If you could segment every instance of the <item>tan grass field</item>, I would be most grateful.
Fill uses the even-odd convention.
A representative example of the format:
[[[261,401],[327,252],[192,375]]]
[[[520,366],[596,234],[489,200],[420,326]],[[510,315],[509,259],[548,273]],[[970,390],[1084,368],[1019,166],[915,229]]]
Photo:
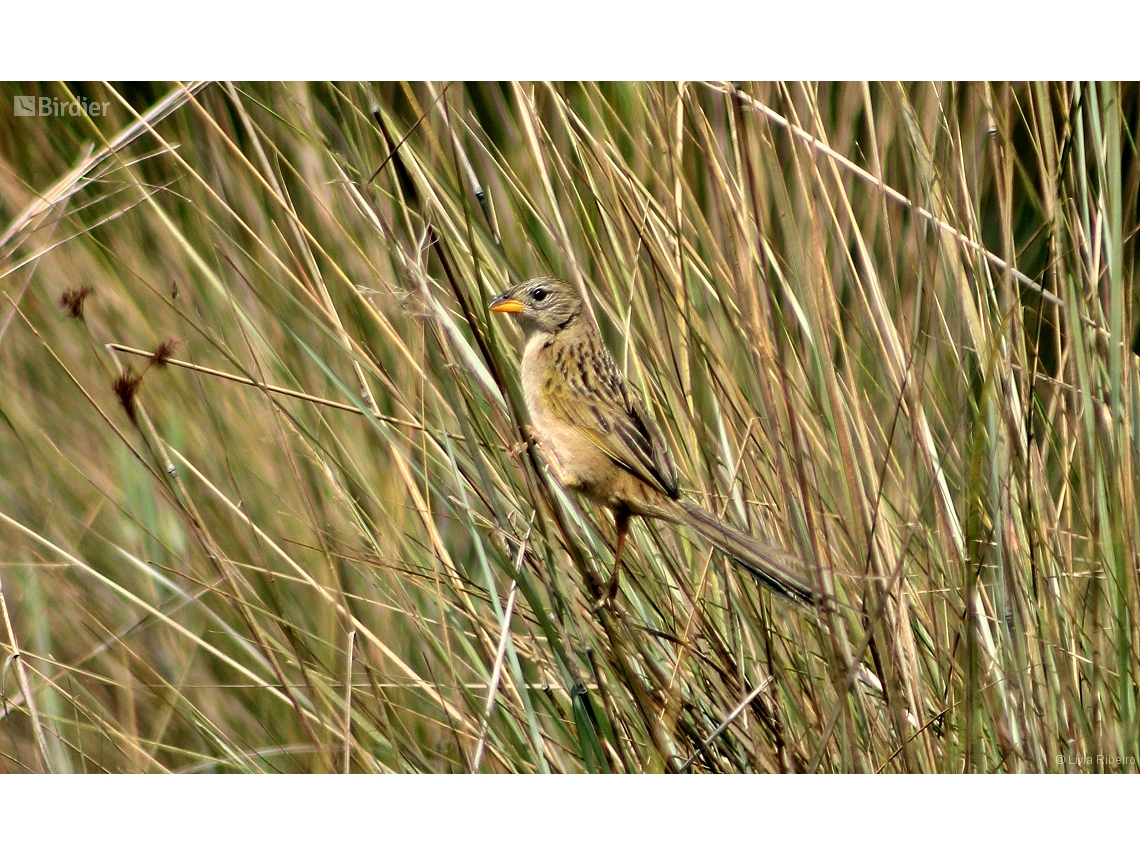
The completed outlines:
[[[1140,749],[1140,429],[1137,234],[1140,224],[1140,87],[1133,84],[212,84],[0,84],[0,771],[111,772],[1135,772]],[[612,518],[559,488],[529,444],[518,370],[520,333],[486,305],[512,282],[548,272],[587,290],[609,347],[673,447],[684,495],[784,552],[829,598],[818,608],[792,609],[689,532],[635,519],[615,608],[592,608],[613,564]],[[17,96],[52,103],[51,115],[16,116]]]

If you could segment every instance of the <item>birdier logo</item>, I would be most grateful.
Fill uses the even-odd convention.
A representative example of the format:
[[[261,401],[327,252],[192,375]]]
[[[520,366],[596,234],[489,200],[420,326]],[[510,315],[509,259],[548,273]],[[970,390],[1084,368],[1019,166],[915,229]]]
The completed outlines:
[[[24,95],[15,95],[13,103],[13,114],[18,117],[31,116],[51,116],[55,117],[87,115],[91,117],[105,116],[111,103],[90,101],[81,95],[78,99],[61,100],[55,97]]]

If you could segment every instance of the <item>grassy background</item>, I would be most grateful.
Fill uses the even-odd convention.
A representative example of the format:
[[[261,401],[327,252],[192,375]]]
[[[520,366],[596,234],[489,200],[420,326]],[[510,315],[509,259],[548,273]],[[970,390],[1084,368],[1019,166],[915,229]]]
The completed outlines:
[[[0,108],[0,641],[4,658],[0,769],[72,771],[1136,771],[1140,635],[1137,352],[1138,88],[1133,85],[321,84],[3,85],[2,105],[20,94],[110,102],[108,117],[17,117]],[[612,560],[612,520],[559,490],[523,441],[517,329],[485,308],[510,282],[549,271],[587,288],[609,345],[671,441],[687,495],[791,554],[836,600],[820,612],[791,610],[683,531],[635,520],[617,610],[590,609]],[[166,341],[175,360],[232,374],[231,380],[107,346],[112,343],[151,353]],[[340,403],[340,408],[268,390],[266,383]]]

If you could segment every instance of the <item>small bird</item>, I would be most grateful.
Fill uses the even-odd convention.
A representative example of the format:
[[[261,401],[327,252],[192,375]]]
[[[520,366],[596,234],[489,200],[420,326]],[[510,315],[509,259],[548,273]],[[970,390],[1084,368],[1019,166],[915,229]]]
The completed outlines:
[[[632,516],[651,517],[692,528],[778,594],[796,603],[813,604],[814,589],[787,568],[785,554],[722,522],[705,509],[681,497],[676,469],[666,441],[640,398],[619,371],[577,289],[556,277],[545,276],[522,281],[494,299],[489,310],[515,316],[526,338],[522,364],[523,388],[535,438],[554,476],[564,486],[612,510],[617,532],[614,567],[603,602],[612,602],[617,590],[622,552]]]

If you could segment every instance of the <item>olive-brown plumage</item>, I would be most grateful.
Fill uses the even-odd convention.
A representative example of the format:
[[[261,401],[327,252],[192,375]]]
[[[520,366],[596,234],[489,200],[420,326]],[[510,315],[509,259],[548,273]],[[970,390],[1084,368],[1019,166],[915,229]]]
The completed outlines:
[[[616,593],[621,555],[631,516],[648,516],[691,527],[777,593],[799,603],[812,603],[813,590],[787,568],[784,554],[727,525],[707,511],[681,497],[676,469],[664,437],[637,394],[621,375],[578,291],[563,280],[547,276],[528,280],[509,289],[489,304],[492,311],[514,315],[526,336],[521,369],[524,393],[533,428],[544,456],[559,483],[613,510],[618,535],[614,571],[607,598]]]

